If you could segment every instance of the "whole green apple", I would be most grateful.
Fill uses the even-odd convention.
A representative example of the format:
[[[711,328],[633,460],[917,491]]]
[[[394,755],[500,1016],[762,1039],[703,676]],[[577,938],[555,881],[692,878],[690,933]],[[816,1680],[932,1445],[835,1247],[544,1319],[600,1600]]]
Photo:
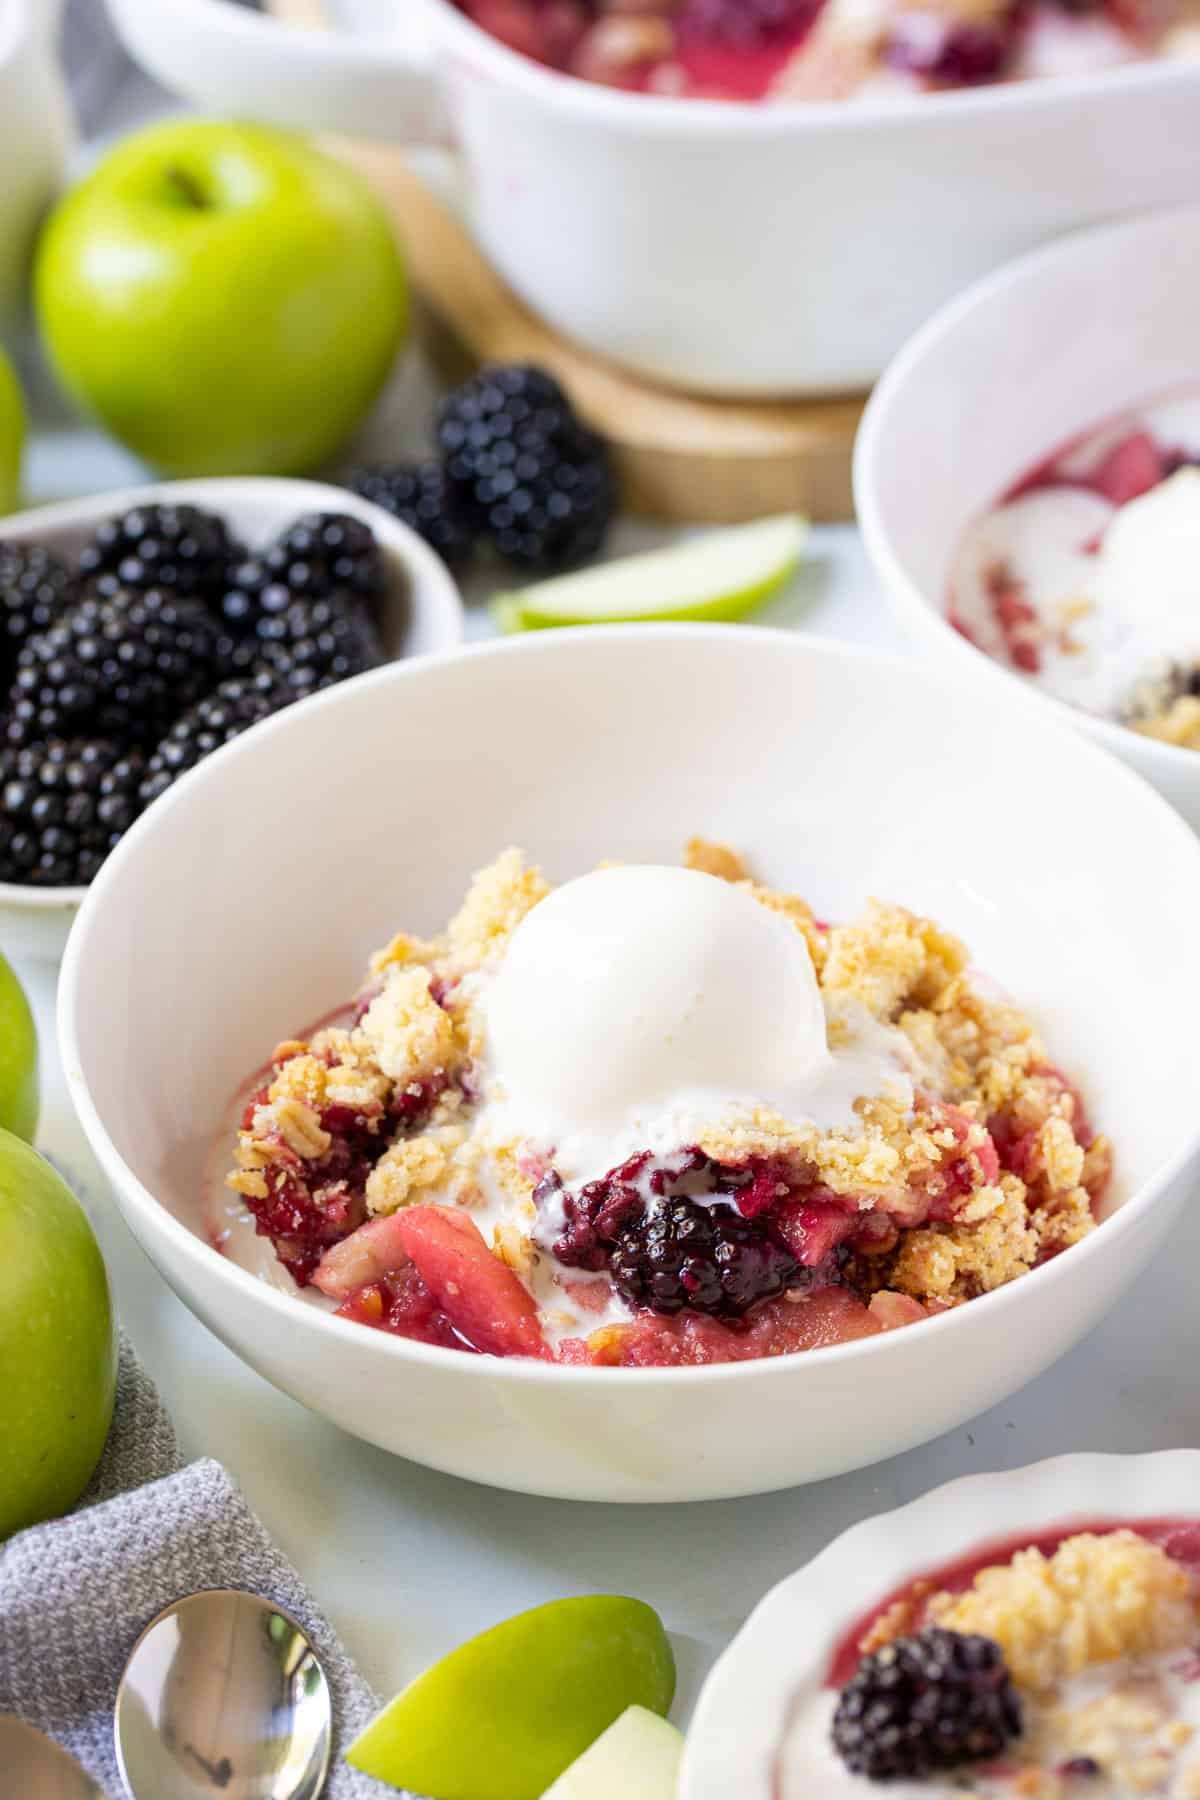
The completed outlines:
[[[38,1047],[35,1023],[24,991],[7,961],[0,955],[0,1129],[32,1143],[36,1132],[39,1110]]]
[[[0,1540],[27,1526],[63,1514],[79,1496],[97,1465],[109,1430],[115,1392],[116,1354],[115,1332],[105,1267],[88,1221],[66,1183],[44,1159],[12,1134],[0,1131]]]
[[[385,211],[361,177],[293,135],[260,126],[182,120],[152,127],[125,140],[51,213],[35,262],[35,305],[46,349],[68,395],[143,459],[174,476],[300,473],[331,457],[377,397],[407,327],[407,291],[402,263]]]
[[[10,363],[0,349],[0,514],[16,510],[19,500],[21,463],[25,431],[25,412],[20,386]]]

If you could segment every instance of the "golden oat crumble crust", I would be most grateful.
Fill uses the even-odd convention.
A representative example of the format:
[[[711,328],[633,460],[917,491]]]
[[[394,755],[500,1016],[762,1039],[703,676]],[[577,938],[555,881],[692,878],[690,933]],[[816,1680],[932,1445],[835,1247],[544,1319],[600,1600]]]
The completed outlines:
[[[931,920],[876,900],[852,923],[822,926],[804,899],[760,885],[731,847],[693,837],[684,850],[686,865],[734,883],[795,926],[808,946],[826,1006],[831,1042],[853,1035],[862,1021],[894,1030],[912,1080],[855,1103],[856,1125],[827,1133],[761,1108],[725,1120],[701,1136],[700,1148],[723,1164],[770,1157],[834,1198],[880,1214],[878,1233],[848,1273],[863,1297],[894,1289],[935,1311],[999,1287],[1088,1233],[1108,1173],[1109,1145],[1080,1128],[1076,1096],[1054,1069],[1028,1018],[1003,998],[989,998],[971,978],[965,946]],[[425,1195],[476,1205],[482,1195],[475,1176],[484,1149],[465,1123],[471,1071],[484,1052],[480,991],[518,924],[551,889],[542,873],[510,848],[476,876],[445,932],[432,940],[401,933],[373,959],[357,1025],[332,1027],[276,1048],[270,1082],[239,1134],[230,1185],[250,1199],[266,1197],[271,1169],[319,1161],[330,1145],[321,1119],[329,1106],[350,1110],[365,1133],[386,1144],[367,1182],[368,1211],[384,1214]],[[534,1177],[522,1163],[519,1144],[487,1144],[489,1170],[532,1229]],[[516,1268],[533,1253],[527,1234],[509,1232],[496,1251]],[[998,1169],[989,1133],[998,1123],[1021,1154]],[[419,1125],[404,1124],[408,1096],[422,1101]]]
[[[1133,729],[1141,734],[1171,745],[1191,749],[1200,749],[1200,698],[1190,694],[1177,697],[1161,710],[1129,721]]]
[[[1009,1562],[984,1568],[964,1594],[934,1594],[927,1603],[927,1616],[939,1625],[959,1632],[984,1634],[1001,1644],[1013,1679],[1024,1688],[1041,1692],[1095,1664],[1179,1649],[1193,1645],[1197,1628],[1196,1604],[1188,1572],[1162,1549],[1132,1531],[1123,1529],[1103,1534],[1081,1533],[1068,1538],[1048,1557],[1035,1547],[1017,1552]]]

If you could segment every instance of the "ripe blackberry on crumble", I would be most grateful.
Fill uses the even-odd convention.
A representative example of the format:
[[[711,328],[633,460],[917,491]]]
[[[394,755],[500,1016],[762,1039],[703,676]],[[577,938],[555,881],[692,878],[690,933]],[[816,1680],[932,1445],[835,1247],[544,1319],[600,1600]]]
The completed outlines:
[[[594,1272],[607,1269],[618,1292],[632,1305],[670,1316],[686,1309],[730,1320],[740,1320],[756,1305],[808,1280],[799,1260],[766,1221],[748,1218],[734,1205],[710,1196],[737,1188],[699,1151],[693,1148],[672,1159],[655,1159],[647,1152],[634,1157],[599,1180],[585,1184],[577,1195],[564,1190],[558,1175],[545,1176],[533,1198],[555,1222],[549,1233],[549,1246],[560,1263]],[[705,1196],[700,1204],[681,1190],[688,1185]]]
[[[1021,1708],[1000,1646],[987,1637],[931,1627],[912,1637],[896,1639],[863,1659],[857,1671],[842,1690],[833,1723],[833,1745],[848,1768],[875,1781],[920,1777],[961,1765],[996,1758],[1021,1731]]]

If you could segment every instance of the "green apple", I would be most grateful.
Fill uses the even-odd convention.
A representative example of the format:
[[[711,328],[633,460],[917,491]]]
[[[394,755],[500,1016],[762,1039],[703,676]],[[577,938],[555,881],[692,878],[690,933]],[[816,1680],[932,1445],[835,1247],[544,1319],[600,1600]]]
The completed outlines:
[[[38,1048],[35,1024],[24,991],[6,960],[0,955],[0,1128],[31,1143],[35,1135],[39,1111]]]
[[[543,1800],[629,1800],[676,1800],[684,1741],[683,1734],[657,1714],[636,1706],[629,1708],[547,1790]]]
[[[525,1612],[469,1641],[412,1682],[357,1739],[346,1755],[351,1765],[395,1786],[447,1800],[535,1800],[631,1705],[665,1715],[674,1694],[675,1670],[671,1647],[657,1614],[642,1602],[613,1595],[565,1599]]]
[[[795,515],[783,515],[704,534],[674,545],[546,580],[519,591],[497,595],[492,602],[493,617],[501,630],[508,632],[570,625],[665,620],[735,621],[746,616],[779,590],[799,565],[807,533],[806,521]]]
[[[22,1528],[64,1513],[80,1495],[97,1464],[108,1433],[114,1401],[116,1365],[115,1331],[105,1267],[88,1221],[70,1189],[49,1163],[16,1137],[0,1131],[0,1409],[0,1540]]]
[[[357,425],[382,386],[407,326],[407,294],[402,262],[384,208],[360,176],[294,136],[263,126],[175,120],[140,132],[121,144],[54,209],[41,240],[35,264],[35,303],[42,336],[60,380],[73,400],[146,461],[172,475],[285,474],[304,471],[332,456]]]
[[[0,515],[15,510],[19,502],[21,464],[25,432],[25,412],[20,385],[10,363],[0,349]]]

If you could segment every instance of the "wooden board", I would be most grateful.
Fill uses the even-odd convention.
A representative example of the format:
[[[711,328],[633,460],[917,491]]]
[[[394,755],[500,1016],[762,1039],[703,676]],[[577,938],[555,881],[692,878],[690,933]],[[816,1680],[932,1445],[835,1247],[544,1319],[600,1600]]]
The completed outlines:
[[[454,380],[484,361],[531,361],[546,367],[561,380],[583,417],[611,443],[627,509],[663,521],[719,523],[739,521],[797,509],[822,522],[852,518],[851,463],[853,441],[864,402],[860,397],[774,403],[711,400],[656,386],[562,337],[534,314],[494,270],[457,214],[416,175],[395,147],[331,138],[326,146],[362,172],[381,195],[404,242],[424,340],[438,366]],[[275,15],[309,27],[325,19],[323,0],[266,0]]]

